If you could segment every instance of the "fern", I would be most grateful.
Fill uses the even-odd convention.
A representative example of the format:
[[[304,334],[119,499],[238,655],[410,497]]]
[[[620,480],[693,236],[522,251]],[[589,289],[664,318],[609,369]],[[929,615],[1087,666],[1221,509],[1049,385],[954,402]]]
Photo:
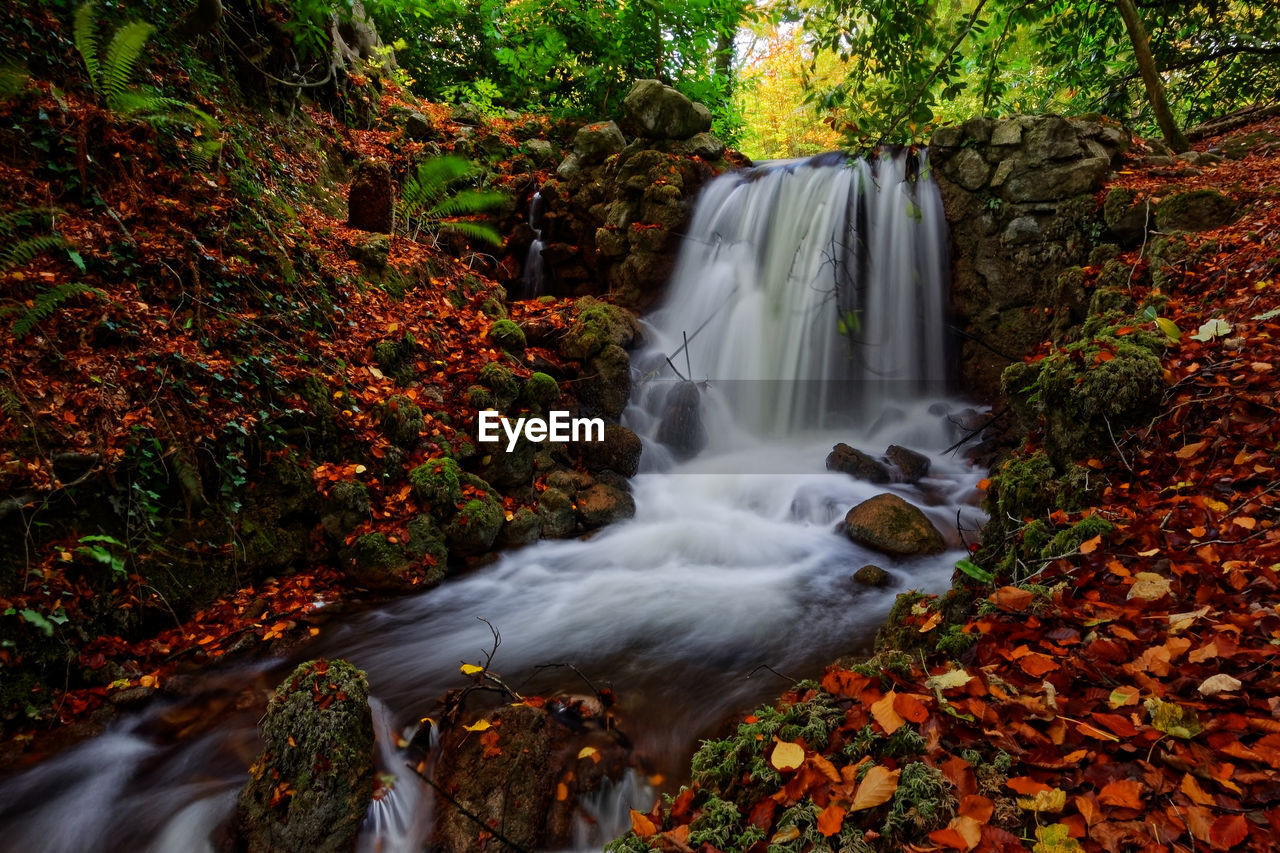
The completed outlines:
[[[68,242],[63,238],[57,235],[42,235],[21,240],[0,253],[0,273],[25,265],[39,255],[45,253],[68,247]]]
[[[397,217],[416,233],[424,228],[429,231],[452,230],[474,240],[501,245],[502,237],[492,225],[458,219],[492,210],[501,205],[507,197],[499,192],[470,189],[455,191],[451,188],[459,182],[476,174],[475,165],[455,155],[427,159],[418,165],[417,171],[406,180],[397,209]]]
[[[93,0],[89,0],[76,10],[73,29],[75,44],[83,59],[92,84],[95,89],[99,89],[100,73],[99,57],[100,47],[95,14],[97,5]]]
[[[11,330],[17,340],[22,340],[40,322],[50,316],[66,302],[78,296],[89,294],[105,298],[105,294],[99,289],[80,283],[67,283],[47,289],[40,294],[13,323]]]
[[[0,65],[0,101],[6,101],[16,96],[25,90],[30,82],[30,77],[26,68],[11,60]]]
[[[110,108],[118,111],[122,96],[130,91],[129,82],[141,53],[154,30],[153,24],[135,20],[117,29],[101,61],[100,88]]]

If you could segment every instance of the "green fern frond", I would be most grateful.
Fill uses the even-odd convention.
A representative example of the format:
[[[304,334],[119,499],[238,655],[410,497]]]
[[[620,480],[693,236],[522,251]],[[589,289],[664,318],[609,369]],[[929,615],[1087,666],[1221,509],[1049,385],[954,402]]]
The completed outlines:
[[[416,173],[407,180],[402,191],[401,206],[402,215],[407,219],[417,216],[445,195],[450,184],[474,173],[474,165],[463,158],[450,155],[426,160],[419,164]]]
[[[500,192],[492,191],[470,190],[461,192],[438,203],[427,214],[428,218],[442,219],[452,217],[472,215],[492,210],[506,202],[506,196]]]
[[[42,235],[21,240],[0,254],[0,272],[5,272],[18,267],[24,266],[40,254],[65,248],[69,245],[65,239],[56,235]]]
[[[451,230],[461,234],[473,240],[483,241],[495,246],[501,246],[503,242],[502,236],[493,226],[482,223],[463,221],[449,221],[438,223],[440,230]]]
[[[28,227],[38,221],[47,228],[52,216],[63,212],[59,209],[49,208],[21,207],[0,214],[0,235],[11,236],[15,234],[18,229]]]
[[[478,222],[458,221],[457,217],[470,216],[491,210],[505,202],[506,197],[503,193],[473,189],[456,191],[451,188],[456,182],[474,176],[477,170],[471,162],[456,156],[444,156],[426,160],[419,164],[415,173],[405,181],[397,208],[397,215],[401,222],[430,230],[453,230],[471,239],[501,246],[502,236],[490,225]]]
[[[149,23],[141,21],[134,21],[117,28],[103,58],[101,68],[101,90],[110,108],[117,109],[116,104],[117,99],[129,90],[129,81],[133,74],[135,66],[147,42],[154,30],[154,26]]]
[[[73,28],[75,44],[83,59],[92,85],[95,89],[99,89],[101,72],[99,61],[100,48],[96,20],[96,3],[92,0],[88,0],[77,9],[74,17]]]
[[[21,340],[40,322],[53,314],[66,302],[80,295],[91,294],[104,299],[106,295],[99,289],[80,283],[67,283],[50,288],[41,293],[13,324],[11,329],[16,339]]]
[[[6,101],[15,97],[26,89],[30,80],[30,75],[26,68],[14,62],[10,61],[0,65],[0,101]]]

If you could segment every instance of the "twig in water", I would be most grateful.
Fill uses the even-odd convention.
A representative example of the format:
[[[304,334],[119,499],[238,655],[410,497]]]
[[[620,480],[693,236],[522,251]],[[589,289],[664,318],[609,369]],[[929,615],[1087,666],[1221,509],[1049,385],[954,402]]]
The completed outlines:
[[[766,664],[760,664],[754,668],[751,672],[747,674],[746,678],[751,679],[759,670],[765,670],[784,680],[786,680],[794,684],[798,684],[799,680],[779,672]]]
[[[464,816],[510,848],[521,853],[532,853],[529,849],[511,840],[497,829],[491,826],[480,817],[465,807],[453,796],[435,781],[423,773],[411,764],[405,764],[413,773],[435,790]]]

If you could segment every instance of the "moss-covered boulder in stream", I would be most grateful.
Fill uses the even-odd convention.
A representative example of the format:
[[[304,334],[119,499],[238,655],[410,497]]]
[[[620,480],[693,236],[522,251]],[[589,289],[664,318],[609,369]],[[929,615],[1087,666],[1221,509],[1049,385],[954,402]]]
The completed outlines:
[[[492,547],[502,527],[504,520],[504,510],[498,498],[486,481],[472,475],[462,474],[460,479],[463,484],[471,487],[477,495],[466,501],[449,520],[444,528],[446,541],[451,551],[466,555],[474,555],[483,553]]]
[[[406,550],[409,556],[417,560],[425,560],[431,563],[425,572],[425,583],[431,585],[440,582],[448,571],[448,550],[442,529],[431,516],[423,514],[416,517],[408,523],[408,529],[410,538]]]
[[[533,372],[525,382],[520,394],[520,401],[535,413],[541,413],[546,411],[556,402],[560,399],[561,393],[557,383],[550,375],[540,372]]]
[[[909,556],[941,553],[946,547],[944,537],[921,511],[897,495],[885,493],[866,500],[849,510],[844,523],[847,534],[855,542],[895,556]]]
[[[355,849],[359,829],[372,799],[374,776],[374,735],[366,675],[345,661],[320,660],[303,663],[281,684],[269,704],[263,727],[264,750],[250,769],[250,780],[238,797],[236,819],[238,846],[249,853],[344,853]]]
[[[401,591],[415,587],[413,575],[409,572],[411,561],[400,546],[390,541],[384,533],[373,532],[358,537],[346,553],[347,571],[350,578],[364,588],[380,591]]]
[[[500,319],[493,323],[488,332],[488,337],[499,349],[512,353],[521,353],[526,347],[526,337],[522,329],[515,323],[507,319]]]

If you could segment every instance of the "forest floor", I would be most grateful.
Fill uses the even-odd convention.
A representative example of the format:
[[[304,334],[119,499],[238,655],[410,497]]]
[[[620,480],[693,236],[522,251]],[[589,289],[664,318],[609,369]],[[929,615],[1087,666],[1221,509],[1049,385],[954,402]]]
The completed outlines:
[[[1227,226],[1192,236],[1159,270],[1167,302],[1158,315],[1112,331],[1118,338],[1142,329],[1168,341],[1162,363],[1167,388],[1159,414],[1144,427],[1116,436],[1110,451],[1083,463],[1094,482],[1092,509],[1050,515],[1057,532],[1095,515],[1115,526],[1050,561],[1032,581],[986,590],[939,652],[879,656],[868,665],[834,666],[817,685],[801,685],[777,706],[746,717],[735,737],[708,746],[694,759],[694,787],[646,815],[633,813],[633,835],[660,849],[883,849],[891,838],[915,838],[908,850],[1227,850],[1273,850],[1280,846],[1280,490],[1280,420],[1276,416],[1280,345],[1280,152],[1274,144],[1242,159],[1186,170],[1144,166],[1136,157],[1114,184],[1153,199],[1194,189],[1213,189],[1239,202],[1245,213]],[[935,637],[944,625],[944,601],[922,597],[894,613],[896,637]],[[1153,305],[1150,242],[1119,256],[1131,269],[1131,300]],[[1108,360],[1110,342],[1094,341],[1093,359]],[[1275,120],[1242,131],[1280,131]],[[1024,452],[1036,450],[1040,440],[1034,432]]]

